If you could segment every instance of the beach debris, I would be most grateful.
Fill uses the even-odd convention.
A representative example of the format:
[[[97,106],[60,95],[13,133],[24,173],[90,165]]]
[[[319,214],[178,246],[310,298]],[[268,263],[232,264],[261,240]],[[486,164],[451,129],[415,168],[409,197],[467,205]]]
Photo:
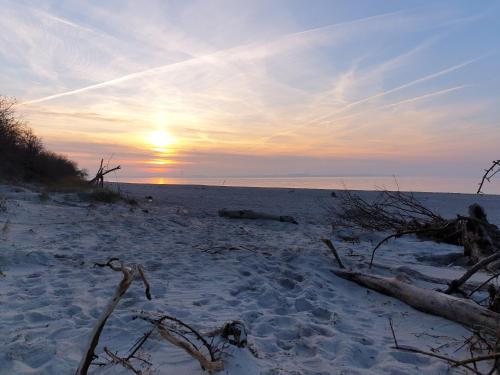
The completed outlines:
[[[422,203],[411,193],[383,190],[379,192],[374,199],[365,199],[358,194],[347,190],[338,194],[339,199],[337,205],[332,208],[332,211],[334,219],[332,225],[335,227],[355,227],[371,231],[385,231],[400,232],[412,230],[419,230],[431,224],[434,225],[444,224],[445,219],[428,208]]]
[[[147,321],[151,323],[162,338],[174,345],[182,349],[188,354],[198,361],[202,369],[210,373],[223,370],[224,366],[223,362],[219,354],[221,349],[208,342],[204,336],[191,326],[174,317],[154,313],[142,312],[137,317]],[[197,341],[201,343],[198,345],[194,344]],[[203,350],[208,353],[204,354]]]
[[[132,283],[136,278],[140,278],[144,284],[146,297],[151,301],[150,287],[141,265],[133,264],[126,264],[117,258],[110,258],[107,262],[102,264],[98,263],[94,265],[101,267],[108,267],[115,271],[122,272],[123,278],[117,287],[112,298],[108,303],[95,325],[90,338],[83,355],[75,375],[86,375],[91,364],[95,357],[95,348],[97,347],[101,333],[108,319],[114,310],[120,300],[129,288]]]
[[[283,222],[293,223],[294,225],[299,223],[291,216],[282,216],[256,212],[252,210],[230,210],[222,209],[218,211],[218,216],[234,219],[252,219],[273,220]]]
[[[368,201],[357,195],[348,191],[343,193],[339,207],[333,210],[336,218],[332,228],[352,226],[372,231],[389,231],[394,232],[381,240],[373,249],[370,264],[373,263],[376,251],[389,240],[407,235],[415,235],[422,240],[428,240],[440,243],[445,243],[464,247],[464,256],[469,258],[470,263],[475,264],[500,250],[500,231],[497,226],[488,222],[485,210],[478,204],[472,204],[469,208],[468,216],[459,215],[452,219],[446,219],[429,209],[411,193],[384,190],[380,192],[374,200]],[[500,261],[487,263],[489,269],[499,269]]]
[[[162,338],[174,345],[182,349],[198,361],[202,369],[211,373],[223,370],[224,366],[222,355],[228,344],[243,348],[247,346],[247,330],[244,324],[240,321],[231,321],[218,328],[204,334],[202,334],[191,326],[177,318],[157,313],[142,312],[136,317],[150,322],[158,332]],[[207,338],[211,338],[210,343]],[[194,342],[199,342],[198,346]]]
[[[352,281],[358,284],[386,295],[396,298],[418,310],[454,321],[476,329],[486,329],[491,332],[497,332],[500,321],[500,314],[492,311],[487,308],[480,305],[469,299],[461,298],[437,291],[428,289],[421,288],[404,281],[400,278],[391,278],[349,270],[339,270],[333,270],[336,275],[344,279]]]
[[[95,350],[99,342],[101,333],[108,319],[121,299],[135,279],[141,279],[144,285],[147,299],[151,300],[150,286],[145,276],[142,266],[137,264],[126,264],[118,258],[110,258],[106,263],[95,263],[95,266],[110,268],[114,271],[123,272],[123,278],[116,289],[114,294],[97,321],[95,325],[75,375],[87,375],[90,365],[104,366],[111,364],[117,364],[139,375],[145,373],[138,366],[149,368],[154,365],[144,358],[145,354],[141,350],[148,339],[155,333],[168,342],[182,349],[188,354],[198,361],[202,369],[211,373],[223,370],[224,366],[222,355],[229,344],[242,348],[247,346],[247,329],[241,321],[231,321],[216,329],[204,334],[177,318],[158,312],[141,311],[133,317],[134,320],[139,318],[152,324],[151,328],[135,341],[126,356],[122,356],[105,346],[103,351],[107,356],[107,360],[98,362]]]
[[[464,341],[462,347],[468,345],[471,355],[470,359],[461,360],[442,355],[437,353],[437,350],[425,351],[414,347],[398,344],[392,319],[389,317],[389,323],[394,342],[393,349],[424,355],[442,360],[454,367],[462,367],[477,375],[492,374],[497,368],[497,362],[500,357],[500,353],[496,352],[496,345],[488,341],[494,340],[497,342],[499,340],[489,337],[490,340],[485,339],[480,332],[476,332],[469,338]],[[487,361],[494,361],[493,366],[486,373],[479,372],[477,364],[481,363]],[[487,353],[486,355],[474,356],[474,351],[484,352],[486,348]]]
[[[469,258],[470,263],[475,264],[483,264],[479,269],[486,267],[491,270],[500,268],[500,256],[489,258],[492,255],[500,251],[500,231],[497,226],[488,222],[484,208],[477,204],[472,204],[469,208],[469,216],[462,216],[458,215],[456,219],[445,220],[438,225],[434,225],[430,223],[420,229],[415,229],[397,232],[386,237],[377,244],[372,252],[371,263],[373,263],[375,252],[381,245],[390,239],[394,238],[398,238],[404,235],[415,234],[420,238],[424,240],[431,240],[439,243],[444,242],[443,240],[452,236],[456,238],[452,243],[464,247],[464,256]],[[487,257],[488,261],[482,263]]]
[[[323,239],[320,240],[330,249],[337,261],[341,269],[345,269],[345,267],[341,260],[341,259],[337,251],[337,250],[331,241],[331,240],[323,238]]]
[[[485,182],[491,182],[491,178],[500,172],[500,159],[498,160],[494,160],[489,168],[484,170],[485,172],[483,175],[478,187],[477,194],[481,194],[482,193],[482,189]]]
[[[137,374],[142,374],[141,370],[134,366],[133,362],[140,362],[142,366],[147,365],[152,366],[152,363],[139,356],[140,351],[147,341],[155,333],[161,338],[185,351],[189,355],[198,361],[202,369],[211,373],[223,370],[224,366],[222,355],[229,344],[241,348],[247,347],[247,329],[241,321],[231,321],[218,328],[204,334],[201,333],[190,325],[177,318],[158,312],[152,312],[140,311],[133,319],[140,319],[152,324],[152,328],[150,329],[139,338],[130,349],[128,355],[120,357],[117,352],[113,352],[105,346],[104,350],[112,364],[118,364],[129,370]]]
[[[103,167],[103,163],[104,159],[101,159],[100,165],[98,170],[96,173],[95,177],[88,181],[89,184],[98,186],[102,188],[104,187],[104,176],[114,171],[121,169],[121,166],[119,165],[113,168],[109,168],[108,165],[104,166]]]

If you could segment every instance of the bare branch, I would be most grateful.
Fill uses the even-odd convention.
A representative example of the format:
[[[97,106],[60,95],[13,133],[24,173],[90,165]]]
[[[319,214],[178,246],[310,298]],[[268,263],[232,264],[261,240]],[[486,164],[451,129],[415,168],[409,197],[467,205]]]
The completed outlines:
[[[118,303],[130,286],[136,277],[140,275],[139,266],[134,264],[127,266],[117,258],[112,258],[104,264],[96,264],[100,266],[107,266],[116,271],[121,271],[123,274],[123,278],[116,289],[112,298],[108,303],[95,325],[81,361],[75,375],[87,375],[91,363],[95,356],[95,348],[97,347],[101,333],[108,319],[113,312]],[[149,293],[149,289],[147,286],[146,293],[148,299],[152,299]],[[119,262],[119,266],[114,263]]]
[[[336,259],[338,263],[340,268],[344,269],[346,268],[342,262],[340,257],[335,247],[332,242],[328,239],[323,238],[321,240],[331,251]]]
[[[486,181],[490,182],[491,178],[495,175],[500,172],[500,160],[494,160],[496,161],[492,161],[492,165],[487,169],[485,171],[479,184],[478,190],[477,190],[476,194],[480,194],[482,193],[482,189],[485,182]]]

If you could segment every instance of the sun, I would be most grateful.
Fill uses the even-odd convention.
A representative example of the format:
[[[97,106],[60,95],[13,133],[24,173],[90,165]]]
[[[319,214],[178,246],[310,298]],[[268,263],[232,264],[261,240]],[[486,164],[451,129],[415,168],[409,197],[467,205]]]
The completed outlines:
[[[160,149],[164,149],[176,142],[175,141],[175,137],[174,137],[166,131],[164,130],[158,130],[152,132],[147,136],[147,140],[149,144],[155,148]]]

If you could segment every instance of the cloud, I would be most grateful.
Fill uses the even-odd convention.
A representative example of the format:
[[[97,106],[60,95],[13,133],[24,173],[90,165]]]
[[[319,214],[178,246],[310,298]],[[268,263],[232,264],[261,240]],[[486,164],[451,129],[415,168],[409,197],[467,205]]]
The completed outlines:
[[[330,43],[342,35],[344,27],[351,28],[355,27],[360,23],[365,23],[373,21],[377,21],[405,13],[403,12],[391,12],[362,18],[351,21],[328,25],[303,31],[295,32],[280,36],[272,41],[259,44],[253,43],[224,49],[172,63],[166,64],[132,73],[102,82],[71,90],[30,100],[24,101],[23,104],[34,104],[82,93],[115,85],[132,80],[143,79],[153,76],[189,66],[193,64],[206,64],[210,65],[223,64],[229,61],[236,61],[240,60],[249,61],[262,59],[292,49],[307,47],[320,43]],[[70,22],[52,16],[50,17],[67,24],[77,26]],[[350,29],[350,34],[354,31]]]
[[[123,2],[119,8],[110,3],[68,3],[58,8],[42,2],[36,8],[14,3],[0,22],[3,31],[0,41],[5,47],[0,52],[0,75],[23,103],[19,108],[40,134],[57,149],[70,151],[91,163],[104,152],[123,151],[125,160],[140,169],[141,163],[156,157],[150,151],[142,149],[144,135],[164,128],[178,139],[175,151],[186,160],[199,153],[233,155],[265,155],[269,157],[388,158],[408,159],[445,149],[448,155],[461,153],[458,147],[450,146],[444,130],[456,125],[454,135],[476,140],[473,129],[481,134],[498,112],[492,104],[499,95],[481,89],[495,71],[485,68],[484,53],[496,48],[489,43],[480,47],[459,45],[468,32],[476,32],[487,25],[477,23],[471,28],[468,20],[440,6],[430,6],[400,11],[387,11],[391,6],[384,6],[381,14],[373,16],[364,9],[351,9],[358,19],[343,21],[333,2],[316,18],[263,2],[228,4],[222,8],[197,3]],[[490,138],[481,155],[494,150]],[[75,139],[82,141],[72,148],[63,146]],[[471,82],[479,90],[464,90]],[[205,165],[200,157],[193,160],[200,165]],[[469,109],[469,103],[483,110]],[[312,15],[320,11],[308,8]]]

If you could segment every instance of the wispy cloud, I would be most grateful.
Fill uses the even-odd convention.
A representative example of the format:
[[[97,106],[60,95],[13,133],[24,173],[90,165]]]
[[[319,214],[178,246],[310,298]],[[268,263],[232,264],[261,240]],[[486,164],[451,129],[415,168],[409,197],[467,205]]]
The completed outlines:
[[[394,12],[385,13],[336,24],[332,24],[302,31],[291,33],[277,37],[275,40],[259,44],[252,43],[220,50],[200,56],[190,58],[173,63],[166,64],[132,73],[102,82],[71,90],[30,100],[24,101],[23,104],[33,104],[78,94],[93,90],[116,85],[127,81],[146,78],[157,74],[161,74],[193,64],[214,64],[241,59],[247,61],[267,58],[272,55],[278,54],[294,48],[307,47],[309,48],[316,43],[320,43],[327,44],[344,35],[338,35],[344,32],[343,28],[356,26],[358,24],[392,17],[401,14],[407,13],[407,11]],[[80,26],[54,16],[50,17],[61,22],[79,28]]]
[[[80,139],[79,146],[64,149],[90,157],[115,144],[119,154],[140,166],[141,159],[154,158],[143,139],[152,131],[165,128],[178,139],[174,150],[186,160],[192,153],[263,155],[350,157],[365,158],[415,157],[424,150],[437,150],[450,142],[438,131],[456,125],[456,134],[471,140],[476,138],[468,121],[473,118],[479,135],[481,126],[490,126],[497,112],[492,104],[498,96],[494,90],[465,90],[470,83],[479,88],[493,84],[495,70],[485,52],[499,53],[488,39],[494,28],[485,21],[479,23],[471,10],[433,5],[401,10],[405,5],[389,5],[337,11],[339,6],[351,8],[350,4],[326,3],[302,13],[280,3],[228,3],[223,9],[188,1],[176,5],[152,1],[145,4],[125,1],[118,9],[111,4],[69,3],[56,8],[42,2],[35,7],[12,2],[1,19],[0,80],[21,99],[20,109],[46,141],[63,150],[63,140]],[[468,38],[471,33],[483,33],[474,44]],[[358,19],[343,19],[341,14],[358,14]],[[201,164],[184,168],[193,173]],[[437,128],[431,140],[428,130]],[[87,147],[94,142],[102,148]],[[487,146],[480,152],[485,153],[493,147]],[[126,155],[127,149],[136,151]]]
[[[429,98],[436,96],[442,95],[462,89],[468,87],[470,87],[470,85],[461,85],[459,86],[453,87],[433,92],[421,95],[403,100],[393,103],[382,106],[382,108],[387,108],[394,107],[415,102],[421,100]]]

